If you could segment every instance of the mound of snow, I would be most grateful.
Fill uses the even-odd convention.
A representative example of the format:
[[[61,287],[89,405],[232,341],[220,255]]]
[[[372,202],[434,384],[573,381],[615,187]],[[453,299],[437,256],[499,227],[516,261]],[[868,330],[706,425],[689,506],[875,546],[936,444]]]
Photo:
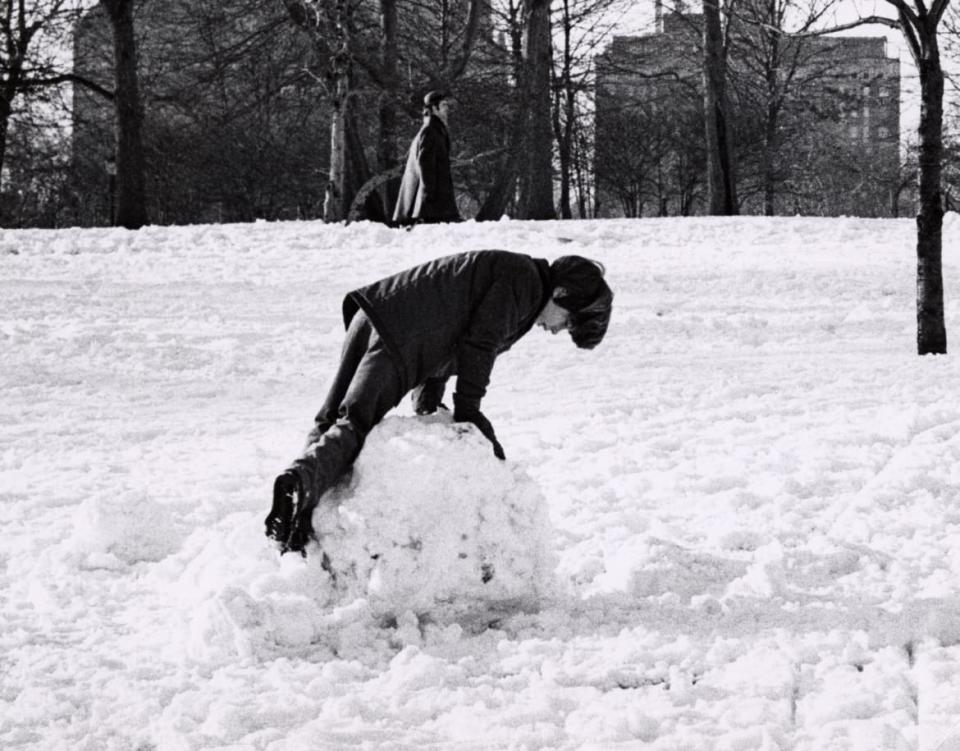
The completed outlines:
[[[225,659],[232,653],[254,655],[277,649],[296,649],[311,645],[327,646],[339,655],[350,653],[358,639],[369,646],[379,640],[372,632],[385,623],[397,625],[396,639],[416,645],[421,635],[447,639],[446,626],[493,619],[507,612],[535,610],[553,590],[555,564],[552,533],[544,497],[522,466],[494,458],[490,444],[471,426],[455,425],[446,414],[426,418],[388,417],[370,435],[350,474],[321,500],[312,520],[320,542],[308,545],[306,559],[291,553],[280,558],[262,534],[261,517],[248,521],[198,552],[180,579],[180,587],[195,590],[197,607],[190,614],[189,652],[196,660]]]
[[[140,561],[159,561],[177,549],[182,540],[170,510],[159,503],[136,493],[129,493],[124,496],[111,499],[91,498],[81,504],[74,515],[72,536],[66,541],[66,552],[78,557],[82,567],[118,569]]]
[[[522,467],[495,459],[489,443],[471,426],[453,425],[448,413],[425,418],[391,418],[372,432],[348,480],[332,491],[314,514],[314,527],[329,561],[341,599],[367,598],[375,611],[386,613],[452,611],[479,604],[521,608],[533,604],[548,590],[553,573],[552,538],[544,497]]]

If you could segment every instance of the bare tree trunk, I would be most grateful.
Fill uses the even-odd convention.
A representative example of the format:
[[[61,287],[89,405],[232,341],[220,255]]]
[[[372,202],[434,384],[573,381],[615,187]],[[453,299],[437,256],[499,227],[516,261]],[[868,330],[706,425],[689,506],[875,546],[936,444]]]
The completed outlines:
[[[346,173],[344,181],[344,219],[350,221],[350,211],[359,192],[373,177],[366,155],[359,123],[357,109],[351,101],[347,108],[345,123],[346,130],[345,141],[345,167]],[[388,221],[385,206],[378,191],[368,195],[363,203],[363,215],[367,220],[384,223]]]
[[[143,127],[143,107],[140,99],[133,11],[133,0],[102,0],[111,21],[114,45],[116,135],[116,214],[114,224],[135,230],[148,222],[145,183],[145,158],[142,133]]]
[[[442,70],[443,86],[448,86],[463,75],[470,61],[480,28],[483,13],[487,6],[487,0],[470,0],[467,11],[467,17],[466,26],[463,32],[458,54],[447,59]]]
[[[562,61],[559,74],[556,78],[554,89],[554,136],[557,142],[560,171],[560,184],[559,205],[561,219],[572,219],[570,192],[572,165],[572,142],[575,88],[572,79],[572,52],[571,43],[572,21],[570,9],[570,0],[563,0],[563,6],[561,23],[563,35]]]
[[[575,142],[576,146],[574,163],[576,176],[578,213],[580,219],[585,219],[590,218],[588,204],[587,192],[588,188],[585,173],[589,173],[589,165],[585,164],[586,156],[589,150],[584,145],[584,137],[582,133],[578,128],[575,134]]]
[[[9,123],[12,111],[12,107],[11,102],[14,95],[5,93],[0,96],[0,172],[2,172],[7,146]],[[6,226],[7,216],[0,215],[0,226]]]
[[[12,4],[7,6],[6,10],[0,18],[3,31],[2,42],[9,52],[0,58],[7,69],[2,77],[3,89],[0,95],[0,173],[2,173],[6,153],[10,120],[13,110],[13,102],[18,95],[23,76],[23,57],[20,51],[25,51],[28,41],[14,32],[21,30],[23,24],[17,23]],[[0,220],[6,225],[7,216],[0,216]]]
[[[571,155],[570,142],[565,136],[569,130],[561,116],[561,109],[565,95],[561,78],[556,80],[554,88],[552,111],[554,137],[558,145],[558,154],[560,166],[560,184],[559,205],[561,218],[568,219],[572,217],[570,206],[570,189]]]
[[[921,87],[921,110],[919,128],[919,213],[917,217],[917,354],[947,354],[947,341],[944,317],[942,266],[942,211],[943,109],[944,75],[941,64],[938,37],[938,26],[949,4],[949,0],[915,1],[912,6],[905,0],[886,0],[898,11],[899,25],[919,71]]]
[[[23,77],[23,59],[28,41],[23,35],[14,35],[14,28],[19,30],[22,25],[15,23],[12,13],[12,6],[9,6],[1,19],[4,23],[3,41],[9,50],[14,50],[14,54],[4,56],[7,70],[3,76],[3,89],[0,95],[0,174],[2,172],[5,161],[11,116],[13,112],[13,103],[19,92]],[[0,215],[0,222],[3,226],[7,225],[8,216]]]
[[[382,39],[381,63],[383,75],[383,88],[380,93],[379,121],[378,160],[377,171],[382,172],[392,169],[398,163],[396,142],[397,130],[397,114],[396,97],[399,90],[399,77],[398,64],[399,58],[397,34],[398,18],[396,0],[380,0]],[[386,182],[383,196],[386,212],[389,216],[396,202],[398,186],[396,181]]]
[[[346,220],[348,207],[346,182],[347,174],[347,115],[349,88],[345,72],[338,72],[338,78],[335,83],[331,98],[330,153],[328,181],[324,199],[323,214],[324,221],[330,223]]]
[[[520,169],[524,145],[526,141],[524,134],[524,125],[526,117],[526,109],[521,100],[517,101],[507,141],[507,148],[496,180],[475,217],[476,221],[497,221],[504,215],[513,197]]]
[[[551,118],[551,47],[550,0],[526,0],[524,10],[523,63],[525,70],[525,100],[529,108],[526,128],[527,146],[524,150],[524,171],[521,176],[520,193],[520,217],[526,219],[554,219],[552,154],[553,138]]]
[[[351,198],[348,194],[348,151],[349,145],[347,133],[351,92],[351,41],[353,0],[337,0],[334,15],[334,27],[337,37],[333,44],[333,55],[329,72],[331,108],[330,141],[330,157],[328,181],[323,210],[324,221],[330,223],[346,220]]]
[[[766,66],[766,82],[767,106],[763,156],[764,215],[769,216],[774,216],[775,210],[776,186],[776,157],[778,150],[777,140],[779,127],[778,85],[779,61],[779,34],[774,33],[769,35],[769,42],[771,49],[770,58],[775,64]],[[772,17],[775,13],[771,12],[767,14]]]
[[[944,77],[934,36],[932,48],[919,65],[922,104],[919,131],[919,200],[917,256],[917,341],[919,354],[946,354],[947,342],[945,329],[941,254],[942,250],[942,222],[943,216],[941,184],[943,149],[942,129]]]
[[[776,115],[769,111],[773,108],[769,107],[765,126],[762,161],[763,176],[763,203],[765,216],[774,216],[775,212],[776,186],[776,162],[775,157],[776,153],[777,121]]]
[[[479,221],[497,221],[504,215],[514,195],[526,141],[525,126],[528,111],[525,96],[526,87],[525,78],[527,72],[523,57],[523,27],[522,6],[510,3],[510,33],[511,53],[516,84],[513,95],[511,124],[505,138],[506,148],[497,173],[497,178],[479,209],[475,219]]]
[[[704,110],[706,133],[709,206],[709,213],[715,215],[734,215],[738,213],[732,155],[731,155],[726,88],[726,58],[719,4],[721,0],[703,0],[704,32]]]

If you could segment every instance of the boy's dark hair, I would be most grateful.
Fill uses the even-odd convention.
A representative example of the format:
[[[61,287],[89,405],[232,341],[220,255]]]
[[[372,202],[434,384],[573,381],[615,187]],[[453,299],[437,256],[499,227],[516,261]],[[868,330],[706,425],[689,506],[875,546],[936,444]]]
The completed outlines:
[[[604,337],[609,323],[612,305],[613,294],[603,278],[605,270],[602,264],[579,256],[562,256],[552,263],[550,269],[552,290],[560,290],[553,299],[556,304],[570,312],[570,330],[572,338],[577,347],[587,349],[595,348]]]

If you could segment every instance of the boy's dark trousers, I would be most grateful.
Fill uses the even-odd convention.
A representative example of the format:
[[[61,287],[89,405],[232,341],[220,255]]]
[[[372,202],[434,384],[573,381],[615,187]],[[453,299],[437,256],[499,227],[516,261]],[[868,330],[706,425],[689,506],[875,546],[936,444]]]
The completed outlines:
[[[306,498],[297,516],[305,514],[305,518],[294,519],[295,525],[309,534],[310,517],[321,496],[346,472],[358,454],[368,433],[402,398],[399,373],[380,336],[364,312],[360,310],[354,316],[348,328],[338,369],[311,431],[303,454],[293,462],[291,469],[299,474]]]

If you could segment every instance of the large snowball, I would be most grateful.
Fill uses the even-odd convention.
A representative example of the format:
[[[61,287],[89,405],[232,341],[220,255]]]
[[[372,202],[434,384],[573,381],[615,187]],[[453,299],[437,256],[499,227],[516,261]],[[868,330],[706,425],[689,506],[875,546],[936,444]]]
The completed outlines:
[[[545,501],[538,487],[519,464],[497,460],[488,441],[472,426],[454,424],[446,413],[426,418],[389,418],[371,432],[350,476],[322,500],[312,519],[323,551],[329,559],[339,601],[366,598],[376,612],[399,614],[409,610],[444,617],[478,607],[533,607],[551,586],[553,569],[551,533]]]
[[[555,563],[545,499],[520,463],[497,461],[488,442],[471,427],[453,424],[447,414],[428,418],[390,417],[372,431],[350,475],[324,497],[312,520],[320,541],[307,546],[307,560],[293,553],[280,557],[263,535],[260,514],[208,542],[187,566],[177,582],[180,593],[192,592],[186,652],[197,661],[229,661],[235,653],[246,656],[320,647],[343,656],[365,654],[387,643],[418,644],[420,639],[447,638],[450,629],[483,627],[503,615],[520,610],[535,610],[553,588]],[[397,629],[381,628],[393,620]]]

